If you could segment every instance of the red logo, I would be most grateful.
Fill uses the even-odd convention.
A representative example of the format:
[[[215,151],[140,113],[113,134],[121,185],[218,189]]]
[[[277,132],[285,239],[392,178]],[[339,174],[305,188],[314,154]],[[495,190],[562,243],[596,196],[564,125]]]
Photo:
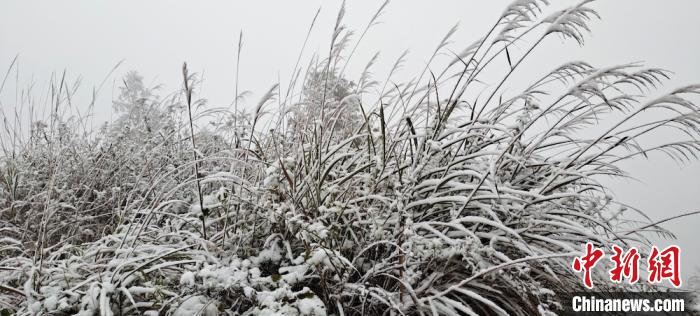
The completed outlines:
[[[578,272],[584,271],[584,285],[589,289],[593,288],[593,286],[591,274],[591,270],[604,255],[604,253],[601,249],[595,248],[593,244],[589,242],[586,245],[586,254],[582,257],[578,257],[574,258],[573,265],[573,269]]]
[[[639,264],[640,256],[636,248],[632,248],[623,255],[623,249],[616,245],[611,246],[615,254],[612,256],[611,260],[614,264],[614,268],[610,270],[610,280],[617,283],[621,282],[623,277],[628,279],[630,284],[636,283],[639,279]]]
[[[677,288],[681,286],[680,271],[680,249],[678,246],[672,245],[659,252],[658,248],[654,246],[652,247],[650,256],[647,261],[649,276],[648,281],[651,283],[658,283],[664,280],[668,280]]]
[[[678,246],[672,245],[660,251],[656,246],[652,246],[649,256],[646,262],[648,274],[648,283],[659,283],[667,279],[676,289],[682,285],[680,274],[680,254],[681,250]],[[620,283],[626,278],[630,284],[634,284],[639,281],[639,264],[641,256],[637,248],[633,247],[627,251],[616,245],[612,245],[613,254],[610,259],[613,268],[609,270],[610,281],[616,283]],[[595,246],[590,242],[586,243],[584,255],[579,257],[575,257],[572,264],[573,270],[577,272],[583,272],[583,284],[589,289],[593,288],[592,274],[592,270],[595,266],[605,255],[604,250]]]

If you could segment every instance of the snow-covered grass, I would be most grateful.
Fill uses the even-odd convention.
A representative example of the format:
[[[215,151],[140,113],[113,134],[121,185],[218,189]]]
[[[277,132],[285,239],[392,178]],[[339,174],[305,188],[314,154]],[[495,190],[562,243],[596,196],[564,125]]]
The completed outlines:
[[[696,84],[660,94],[655,90],[669,76],[666,71],[633,64],[599,68],[577,60],[531,76],[530,85],[513,95],[510,78],[545,39],[556,36],[583,43],[587,22],[597,14],[585,3],[553,13],[543,0],[518,0],[508,7],[486,35],[458,54],[450,53],[451,30],[439,44],[429,66],[414,79],[400,84],[394,75],[403,62],[403,55],[384,81],[372,78],[373,58],[360,78],[351,82],[343,73],[357,43],[343,23],[344,8],[339,12],[329,51],[318,54],[306,69],[295,67],[295,80],[285,85],[276,84],[246,112],[246,91],[230,107],[212,108],[198,94],[198,78],[183,68],[183,91],[168,95],[144,86],[138,74],[128,73],[114,106],[121,118],[94,131],[87,130],[84,116],[71,110],[72,85],[56,79],[49,94],[50,115],[17,132],[22,110],[34,114],[33,104],[16,104],[15,113],[1,112],[5,120],[0,169],[0,309],[16,314],[145,315],[400,315],[548,314],[559,307],[555,293],[582,290],[581,278],[570,270],[571,260],[587,240],[608,248],[613,244],[647,246],[646,233],[673,235],[652,222],[634,220],[636,211],[616,201],[599,180],[602,176],[627,177],[619,166],[624,160],[660,151],[678,160],[695,159],[699,149],[700,114],[689,98],[700,91]],[[679,129],[685,134],[665,144],[646,145],[643,136],[664,129]],[[610,284],[603,268],[594,273],[594,282],[601,290],[631,286]],[[362,34],[378,23],[384,3]],[[641,112],[655,112],[652,121],[642,119]],[[643,283],[634,288],[655,289]]]

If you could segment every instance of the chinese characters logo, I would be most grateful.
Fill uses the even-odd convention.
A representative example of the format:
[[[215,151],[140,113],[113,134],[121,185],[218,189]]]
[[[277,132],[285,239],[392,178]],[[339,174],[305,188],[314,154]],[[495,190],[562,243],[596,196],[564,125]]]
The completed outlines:
[[[651,248],[649,256],[646,260],[648,276],[646,280],[650,283],[659,283],[667,279],[675,288],[681,287],[680,268],[680,247],[673,245],[661,250],[655,246]],[[613,255],[609,258],[612,263],[612,267],[609,271],[610,280],[615,283],[621,283],[625,278],[629,284],[636,284],[639,280],[639,273],[641,256],[637,248],[633,247],[626,251],[616,245],[612,245]],[[596,247],[590,242],[585,245],[585,251],[583,255],[579,257],[575,257],[572,264],[574,271],[579,272],[583,272],[583,283],[589,289],[593,288],[593,284],[591,271],[605,256],[603,249]]]

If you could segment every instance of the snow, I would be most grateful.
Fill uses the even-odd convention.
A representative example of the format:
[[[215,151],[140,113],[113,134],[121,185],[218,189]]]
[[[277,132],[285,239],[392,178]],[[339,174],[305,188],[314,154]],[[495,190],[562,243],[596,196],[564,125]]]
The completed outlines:
[[[193,296],[186,299],[182,302],[180,304],[173,314],[173,316],[190,316],[195,315],[210,316],[214,316],[218,315],[218,302],[201,295]]]
[[[195,273],[191,271],[186,271],[181,275],[180,282],[181,285],[191,287],[195,285]]]
[[[36,315],[40,314],[42,304],[38,301],[35,301],[28,306],[28,309],[32,314]]]
[[[299,310],[300,315],[307,316],[326,316],[326,311],[323,303],[317,296],[312,298],[304,298],[300,300],[296,303]]]
[[[611,135],[594,144],[569,131],[585,127],[575,117],[595,104],[576,109],[578,101],[599,102],[609,89],[640,102],[617,85],[651,80],[630,74],[627,66],[603,70],[579,66],[546,75],[537,90],[515,91],[508,86],[489,97],[467,101],[470,92],[497,86],[468,75],[463,82],[479,83],[458,99],[443,102],[441,110],[454,103],[454,116],[445,118],[435,101],[450,94],[443,84],[457,80],[452,69],[424,68],[438,71],[431,81],[400,82],[390,77],[386,90],[376,99],[335,72],[336,67],[315,58],[314,64],[324,70],[299,68],[297,74],[323,80],[320,86],[301,81],[291,85],[292,91],[272,91],[261,101],[259,111],[234,113],[207,108],[204,99],[187,106],[179,90],[171,100],[160,99],[133,74],[126,77],[115,105],[124,109],[115,122],[92,134],[69,126],[84,126],[77,116],[52,116],[50,125],[37,121],[38,133],[55,124],[61,128],[31,139],[20,155],[0,159],[1,178],[19,182],[0,185],[0,250],[0,283],[9,287],[0,292],[0,302],[20,315],[49,314],[108,315],[126,306],[136,315],[218,315],[220,309],[235,315],[323,315],[339,306],[349,313],[417,314],[472,314],[476,311],[498,314],[550,313],[548,297],[555,296],[542,280],[570,273],[568,256],[582,239],[595,239],[602,247],[621,242],[615,232],[621,231],[631,240],[647,240],[633,230],[638,222],[627,221],[620,210],[613,218],[602,216],[614,210],[614,196],[594,180],[593,175],[618,172],[609,162],[630,143],[598,156],[594,151],[617,146],[624,135]],[[514,39],[519,28],[537,19],[543,0],[519,0],[511,7],[484,46],[472,43],[463,56],[477,56],[469,67],[484,64],[483,56],[503,57],[488,47],[495,40]],[[588,11],[557,12],[548,30],[578,38],[575,28]],[[549,107],[545,98],[562,94],[543,82],[565,76],[566,102]],[[341,60],[350,34],[340,23],[331,58]],[[352,131],[319,129],[353,117],[367,124]],[[191,107],[200,111],[195,117],[219,116],[210,124],[182,119]],[[543,125],[559,121],[550,134],[523,131],[533,124]],[[689,125],[688,132],[700,130],[695,113],[675,123]],[[676,94],[658,100],[683,105],[683,112],[693,106]],[[575,278],[560,278],[557,289],[581,286]],[[440,46],[434,56],[454,56]],[[322,121],[315,104],[329,110]],[[56,108],[71,110],[60,103],[65,97],[58,95]],[[474,119],[474,105],[486,110]],[[306,117],[310,123],[302,122],[288,113]],[[695,157],[700,148],[681,155]],[[547,255],[547,262],[529,260]],[[275,92],[279,103],[270,108]],[[202,159],[193,167],[192,155]],[[505,293],[493,302],[494,293]],[[499,305],[501,297],[511,304]]]

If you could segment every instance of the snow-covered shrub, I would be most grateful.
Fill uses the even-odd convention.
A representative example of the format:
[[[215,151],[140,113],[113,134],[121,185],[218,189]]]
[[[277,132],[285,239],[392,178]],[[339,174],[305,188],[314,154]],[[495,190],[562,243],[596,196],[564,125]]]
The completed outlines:
[[[329,133],[332,141],[342,140],[355,134],[364,121],[360,112],[360,104],[358,95],[353,92],[356,88],[354,83],[338,75],[335,68],[326,69],[327,63],[309,71],[306,76],[302,92],[301,102],[293,106],[287,115],[290,129],[294,134],[303,135],[300,130],[314,128],[316,121],[320,120],[324,130]]]
[[[648,247],[645,232],[668,233],[653,222],[637,222],[597,179],[602,175],[626,177],[619,162],[660,150],[676,159],[691,159],[698,153],[699,109],[688,97],[700,92],[700,86],[689,86],[646,99],[668,75],[666,71],[634,65],[599,67],[574,61],[534,75],[525,90],[506,89],[511,76],[542,41],[556,35],[582,43],[587,21],[596,15],[586,2],[551,14],[542,0],[518,0],[508,7],[489,33],[446,63],[439,63],[456,31],[451,29],[430,58],[431,70],[403,83],[393,77],[404,57],[399,58],[384,85],[369,76],[374,57],[355,87],[342,75],[351,33],[343,25],[344,7],[338,16],[329,57],[310,70],[313,80],[285,94],[275,84],[249,112],[227,109],[210,109],[197,95],[195,78],[184,69],[184,90],[164,100],[142,86],[139,77],[130,73],[118,105],[128,116],[93,133],[83,133],[80,118],[54,115],[33,125],[28,141],[3,152],[0,183],[0,309],[16,314],[144,315],[328,315],[472,315],[479,314],[548,315],[560,306],[555,293],[581,290],[580,278],[571,271],[570,262],[587,240],[603,247],[626,244]],[[683,130],[692,138],[648,146],[642,136],[666,128]],[[284,95],[305,95],[320,108],[307,119],[294,121],[291,108],[302,106]],[[338,138],[325,115],[354,122]],[[593,275],[599,289],[649,287],[610,284],[603,272]],[[640,121],[640,112],[657,112],[656,121]],[[357,117],[343,117],[343,106],[353,107]],[[269,115],[272,102],[283,105],[277,115]],[[66,95],[53,95],[55,105],[67,101]],[[367,27],[375,25],[385,3]],[[483,90],[488,78],[497,82]]]

